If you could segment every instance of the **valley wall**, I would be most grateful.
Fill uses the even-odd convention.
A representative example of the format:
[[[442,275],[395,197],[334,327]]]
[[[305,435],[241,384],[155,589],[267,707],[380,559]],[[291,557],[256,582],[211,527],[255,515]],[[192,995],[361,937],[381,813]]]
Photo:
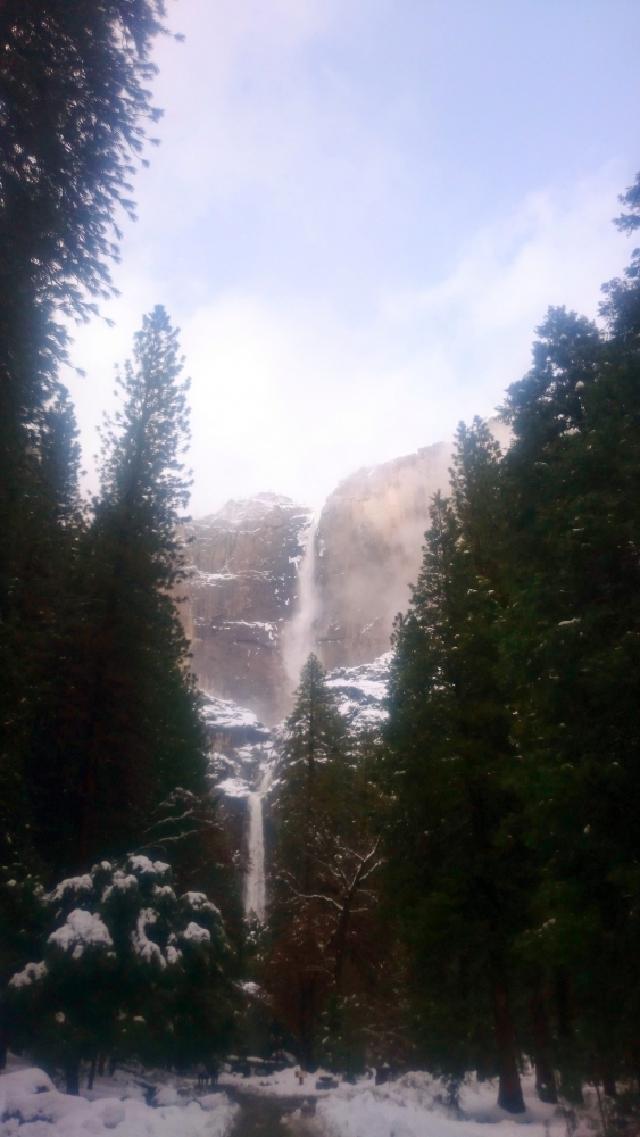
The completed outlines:
[[[208,693],[248,706],[269,726],[279,722],[290,709],[299,671],[308,653],[315,650],[328,670],[370,662],[388,651],[394,616],[407,608],[411,583],[417,579],[433,493],[448,491],[452,444],[439,443],[386,463],[358,471],[343,481],[329,497],[317,519],[309,509],[272,494],[262,494],[248,501],[232,501],[216,514],[192,523],[189,534],[193,570],[188,585],[189,597],[184,609],[185,628],[191,639],[194,669],[200,686]],[[508,444],[507,428],[492,422],[494,433],[503,447]]]

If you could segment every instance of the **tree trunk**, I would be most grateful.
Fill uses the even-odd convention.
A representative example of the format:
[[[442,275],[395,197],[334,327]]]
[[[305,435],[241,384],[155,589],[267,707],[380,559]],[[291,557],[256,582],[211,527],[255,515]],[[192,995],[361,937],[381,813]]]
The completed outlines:
[[[334,965],[334,986],[337,997],[341,995],[343,969],[346,955],[347,936],[349,924],[352,897],[350,895],[344,902],[339,918],[334,941],[335,958]]]
[[[315,981],[304,976],[300,978],[298,1013],[298,1030],[301,1064],[307,1071],[313,1064],[314,1054]]]
[[[551,1104],[557,1104],[558,1099],[555,1074],[551,1061],[551,1044],[547,1009],[543,993],[539,985],[536,985],[531,1001],[531,1012],[536,1089],[540,1101]]]
[[[89,1090],[93,1089],[96,1070],[97,1060],[95,1056],[91,1060],[87,1086]]]
[[[0,1071],[5,1069],[7,1064],[8,1050],[8,1033],[5,1018],[5,1010],[3,1006],[0,1009]]]
[[[564,969],[559,969],[556,976],[555,990],[558,1030],[561,1047],[561,1094],[573,1105],[583,1105],[583,1099],[581,1079],[572,1066],[575,1044],[573,1026],[573,1015],[571,1003],[570,982]]]
[[[65,1064],[65,1072],[66,1094],[77,1096],[79,1093],[79,1061],[75,1059],[69,1059]]]
[[[514,1029],[510,1011],[508,993],[504,980],[498,978],[494,983],[493,997],[494,1011],[494,1029],[498,1053],[499,1079],[498,1106],[511,1113],[520,1113],[525,1111],[525,1107],[517,1064],[517,1060]]]
[[[606,1073],[603,1078],[603,1090],[605,1095],[610,1098],[617,1098],[617,1090],[615,1077],[610,1073]]]

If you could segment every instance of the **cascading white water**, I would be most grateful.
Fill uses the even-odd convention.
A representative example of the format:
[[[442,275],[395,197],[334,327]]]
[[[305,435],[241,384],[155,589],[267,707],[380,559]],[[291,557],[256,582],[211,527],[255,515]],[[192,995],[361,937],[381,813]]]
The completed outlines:
[[[245,887],[245,917],[253,916],[263,925],[266,917],[266,888],[263,801],[271,780],[271,771],[267,770],[263,775],[258,788],[248,795],[247,802],[249,823],[248,846],[248,863]]]
[[[299,566],[298,579],[298,595],[296,608],[283,634],[283,657],[291,692],[298,686],[301,670],[308,656],[315,648],[315,625],[318,612],[318,599],[316,585],[316,541],[317,521],[312,518],[305,535],[305,546]]]
[[[284,631],[282,641],[284,662],[291,693],[298,685],[301,670],[309,654],[315,647],[315,624],[317,615],[316,570],[316,521],[312,519],[305,533],[305,545],[298,568],[298,597],[296,609]],[[245,917],[255,917],[262,925],[266,921],[266,887],[263,802],[270,784],[272,773],[269,769],[263,774],[259,786],[247,796],[248,830],[248,864],[245,885]]]

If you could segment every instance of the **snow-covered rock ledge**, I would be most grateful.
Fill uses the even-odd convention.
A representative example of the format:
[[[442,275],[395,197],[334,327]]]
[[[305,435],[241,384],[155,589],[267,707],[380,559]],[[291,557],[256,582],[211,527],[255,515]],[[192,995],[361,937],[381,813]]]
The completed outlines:
[[[89,1100],[60,1093],[46,1073],[36,1068],[14,1070],[0,1076],[0,1137],[137,1137],[226,1137],[233,1125],[239,1108],[224,1094],[208,1094],[200,1098],[182,1101],[169,1085],[158,1093],[158,1101],[168,1103],[150,1107],[143,1099],[143,1090],[134,1085],[104,1084],[105,1095]]]

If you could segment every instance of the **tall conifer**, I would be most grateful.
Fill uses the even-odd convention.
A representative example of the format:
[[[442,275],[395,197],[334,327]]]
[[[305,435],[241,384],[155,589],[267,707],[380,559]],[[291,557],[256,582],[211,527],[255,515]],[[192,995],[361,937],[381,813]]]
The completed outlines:
[[[404,922],[415,963],[416,1002],[422,1043],[436,1067],[452,1075],[477,1067],[500,1075],[498,1103],[514,1113],[524,1109],[518,1074],[513,1002],[514,938],[522,926],[527,859],[514,836],[515,798],[508,785],[512,755],[509,711],[501,681],[499,641],[503,600],[499,570],[501,527],[498,505],[499,452],[484,423],[477,419],[469,430],[461,425],[452,479],[452,500],[434,499],[422,568],[407,615],[397,625],[391,687],[391,714],[388,733],[390,787],[396,804],[389,846],[391,875],[405,908]]]
[[[160,306],[147,316],[135,338],[133,360],[127,363],[120,381],[123,405],[104,432],[102,494],[84,543],[79,583],[84,607],[74,632],[74,653],[69,662],[68,699],[74,702],[69,716],[61,703],[57,725],[58,755],[50,755],[46,770],[35,753],[34,770],[40,831],[61,869],[85,864],[93,856],[121,853],[139,845],[161,801],[177,787],[197,793],[204,789],[204,740],[197,713],[195,688],[186,668],[186,644],[175,606],[175,590],[183,574],[178,526],[190,485],[181,462],[188,435],[187,384],[183,377],[176,331]],[[60,810],[50,814],[52,800],[60,801]]]

